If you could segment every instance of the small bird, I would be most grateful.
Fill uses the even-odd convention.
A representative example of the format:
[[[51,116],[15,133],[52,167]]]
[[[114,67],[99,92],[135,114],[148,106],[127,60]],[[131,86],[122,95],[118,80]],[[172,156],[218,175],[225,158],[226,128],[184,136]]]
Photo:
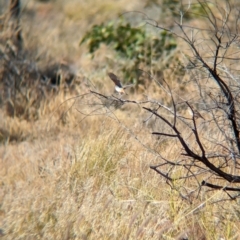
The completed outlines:
[[[109,74],[108,72],[108,75],[110,78],[115,84],[115,88],[116,92],[117,92],[122,95],[123,94],[125,93],[125,89],[134,85],[135,84],[132,84],[124,86],[122,84],[118,77],[114,74],[110,72]]]

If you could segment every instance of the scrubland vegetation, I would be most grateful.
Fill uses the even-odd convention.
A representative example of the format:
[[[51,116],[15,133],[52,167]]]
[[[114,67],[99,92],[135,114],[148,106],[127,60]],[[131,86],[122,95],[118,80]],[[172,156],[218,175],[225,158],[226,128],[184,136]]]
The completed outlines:
[[[0,36],[0,229],[0,239],[203,239],[239,239],[240,232],[239,179],[240,136],[239,115],[239,16],[240,4],[236,1],[188,1],[184,2],[166,0],[152,1],[123,0],[87,1],[63,0],[47,1],[21,0],[20,20],[12,14],[6,2],[1,1]],[[107,77],[107,72],[113,72],[121,78],[125,84],[134,83],[135,87],[128,89],[126,95],[120,96],[113,92],[115,84]]]

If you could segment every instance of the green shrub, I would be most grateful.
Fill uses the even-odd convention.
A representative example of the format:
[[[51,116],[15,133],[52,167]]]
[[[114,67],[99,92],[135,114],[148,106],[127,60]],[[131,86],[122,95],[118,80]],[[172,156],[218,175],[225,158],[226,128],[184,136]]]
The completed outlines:
[[[93,57],[96,50],[99,49],[100,45],[103,44],[109,45],[118,55],[118,56],[127,60],[131,60],[135,63],[130,66],[126,60],[125,62],[126,64],[121,67],[126,77],[132,81],[136,78],[134,77],[135,73],[138,68],[147,67],[153,67],[162,56],[170,55],[172,51],[176,49],[177,45],[175,38],[169,33],[165,31],[161,31],[159,36],[157,37],[147,31],[146,26],[142,26],[137,28],[130,25],[132,24],[120,20],[116,23],[111,22],[107,24],[103,23],[102,24],[93,26],[90,31],[85,34],[80,43],[80,45],[86,42],[87,44],[89,53],[91,53]]]

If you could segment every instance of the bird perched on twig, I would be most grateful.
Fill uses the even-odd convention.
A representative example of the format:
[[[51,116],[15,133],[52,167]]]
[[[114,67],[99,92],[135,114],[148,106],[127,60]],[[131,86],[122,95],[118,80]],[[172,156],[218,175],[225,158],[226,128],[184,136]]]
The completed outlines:
[[[124,86],[122,84],[118,77],[114,74],[110,72],[109,74],[108,72],[108,75],[113,82],[114,82],[115,86],[115,88],[116,92],[117,92],[122,95],[123,94],[125,93],[125,89],[134,85],[136,84],[132,84]]]

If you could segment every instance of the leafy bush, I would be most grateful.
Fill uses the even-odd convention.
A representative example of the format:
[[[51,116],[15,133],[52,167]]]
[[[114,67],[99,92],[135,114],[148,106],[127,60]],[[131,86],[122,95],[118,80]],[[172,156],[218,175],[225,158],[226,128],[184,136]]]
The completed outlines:
[[[163,31],[161,32],[159,37],[154,37],[152,34],[148,33],[145,26],[143,26],[136,28],[129,23],[128,23],[121,20],[116,23],[111,22],[107,24],[102,23],[102,24],[93,26],[92,29],[85,34],[80,43],[80,45],[87,41],[88,51],[92,54],[93,58],[95,51],[99,49],[100,45],[103,44],[110,45],[115,52],[122,58],[129,59],[134,61],[134,66],[129,68],[129,65],[126,60],[126,65],[122,67],[123,72],[125,73],[125,77],[130,78],[133,82],[135,70],[140,67],[149,66],[153,67],[154,63],[156,63],[162,56],[170,55],[172,51],[176,49],[177,45],[174,37],[169,32]]]
[[[185,4],[184,5],[181,1],[175,0],[162,0],[164,1],[160,4],[156,4],[160,7],[161,6],[163,10],[163,15],[170,15],[173,17],[179,18],[179,15],[180,13],[185,20],[189,20],[193,19],[200,18],[200,16],[207,16],[206,8],[203,6],[206,6],[206,3],[202,2],[200,2],[193,4],[190,5],[189,3]],[[212,4],[208,4],[209,9],[211,8]]]

